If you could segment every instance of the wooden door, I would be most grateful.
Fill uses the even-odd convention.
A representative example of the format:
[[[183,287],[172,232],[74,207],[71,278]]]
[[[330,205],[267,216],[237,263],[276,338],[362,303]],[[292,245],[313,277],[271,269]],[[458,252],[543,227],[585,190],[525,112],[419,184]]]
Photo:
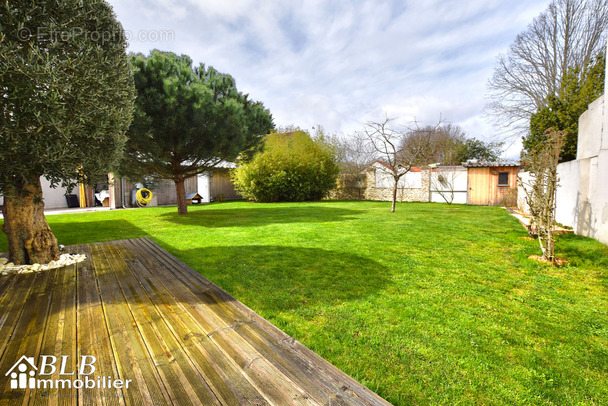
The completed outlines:
[[[473,205],[490,205],[490,182],[491,178],[489,168],[468,168],[468,184],[469,188],[468,193],[468,204]]]

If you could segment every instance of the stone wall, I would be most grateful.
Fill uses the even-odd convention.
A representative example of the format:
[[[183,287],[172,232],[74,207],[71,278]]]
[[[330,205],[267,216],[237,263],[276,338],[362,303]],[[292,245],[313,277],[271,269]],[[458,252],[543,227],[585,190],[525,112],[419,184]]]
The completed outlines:
[[[337,187],[329,192],[327,198],[333,200],[361,200],[365,199],[366,181],[365,175],[364,173],[362,181],[357,181],[352,175],[340,174],[337,180]]]
[[[397,191],[397,202],[429,202],[430,198],[430,171],[427,169],[421,169],[421,187],[415,188],[400,187]],[[376,173],[382,169],[372,167],[367,173],[366,181],[365,196],[365,200],[392,201],[392,197],[393,189],[389,187],[376,187]]]

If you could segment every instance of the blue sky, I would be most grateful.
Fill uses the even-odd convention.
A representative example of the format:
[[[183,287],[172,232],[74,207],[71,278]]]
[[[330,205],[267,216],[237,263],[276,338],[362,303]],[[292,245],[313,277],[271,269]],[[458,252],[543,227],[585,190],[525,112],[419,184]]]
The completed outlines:
[[[426,0],[422,1],[312,0],[290,1],[264,0],[109,0],[130,38],[130,51],[147,53],[154,48],[191,56],[195,63],[204,63],[234,77],[238,88],[270,109],[277,125],[295,125],[308,129],[320,124],[329,132],[347,135],[361,128],[366,121],[381,121],[386,113],[404,124],[415,120],[423,124],[433,124],[441,116],[449,122],[460,125],[470,136],[488,141],[500,138],[500,133],[483,113],[487,94],[486,84],[492,73],[496,56],[507,49],[509,45],[546,6],[549,0]],[[507,150],[506,157],[517,157],[520,145],[517,141]]]

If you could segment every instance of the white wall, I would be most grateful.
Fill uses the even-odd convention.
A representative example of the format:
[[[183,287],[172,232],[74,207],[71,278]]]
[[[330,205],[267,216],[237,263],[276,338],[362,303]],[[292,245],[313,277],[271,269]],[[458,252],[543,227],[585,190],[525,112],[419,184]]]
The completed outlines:
[[[579,129],[577,151],[577,160],[558,165],[559,185],[556,198],[556,221],[562,224],[571,226],[576,234],[591,237],[608,245],[608,127],[603,124],[608,124],[605,109],[604,96],[590,104],[589,109],[579,118]]]
[[[51,188],[50,183],[46,178],[42,177],[41,182],[44,203],[45,205],[45,209],[66,208],[68,207],[65,195],[67,191],[64,187],[58,186],[55,188]],[[78,191],[76,187],[72,192],[72,194],[76,194],[78,197]],[[2,205],[4,200],[2,196],[0,196],[0,205]]]
[[[46,178],[42,177],[41,180],[42,190],[44,203],[46,209],[64,208],[68,208],[67,202],[65,197],[67,190],[59,185],[55,188],[51,188],[50,182]],[[78,188],[74,188],[71,194],[74,194],[78,196]]]
[[[210,203],[210,178],[209,174],[205,172],[197,176],[197,192],[202,198],[202,203]]]
[[[578,202],[578,186],[580,183],[580,161],[571,161],[561,164],[559,164],[557,168],[558,186],[556,190],[556,209],[555,216],[557,222],[569,227],[574,227],[577,212]]]
[[[398,186],[400,188],[422,188],[422,172],[408,172],[399,179]],[[378,168],[376,172],[376,188],[393,188],[394,184],[394,179],[391,173],[386,170],[382,168]]]
[[[604,138],[607,142],[603,144],[597,159],[597,173],[595,177],[593,188],[594,192],[591,197],[591,204],[595,211],[594,218],[597,219],[597,229],[595,238],[608,245],[608,138]],[[604,128],[604,131],[608,132],[608,129]]]
[[[448,201],[452,198],[452,203],[461,204],[467,204],[468,184],[467,168],[459,168],[441,169],[441,166],[435,171],[430,173],[431,202],[437,202],[446,203],[446,198]],[[439,176],[441,176],[445,179],[445,183],[439,182]]]
[[[583,159],[595,157],[601,148],[604,106],[604,96],[601,96],[590,104],[587,110],[579,117],[579,132],[577,148],[577,159]]]

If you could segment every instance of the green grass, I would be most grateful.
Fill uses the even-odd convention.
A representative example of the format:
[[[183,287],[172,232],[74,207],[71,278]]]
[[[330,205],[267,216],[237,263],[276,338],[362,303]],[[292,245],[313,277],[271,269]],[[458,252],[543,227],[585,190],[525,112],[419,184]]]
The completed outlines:
[[[554,268],[526,258],[538,253],[538,243],[525,239],[526,233],[517,221],[500,208],[415,203],[397,205],[397,212],[391,215],[388,202],[334,202],[287,204],[257,204],[240,202],[191,207],[189,216],[178,216],[174,207],[54,216],[47,217],[60,242],[66,245],[147,236],[329,361],[396,405],[422,404],[589,405],[608,404],[608,247],[595,241],[572,235],[558,237],[557,253],[571,262],[569,266]],[[7,250],[4,234],[0,238],[0,250]]]

